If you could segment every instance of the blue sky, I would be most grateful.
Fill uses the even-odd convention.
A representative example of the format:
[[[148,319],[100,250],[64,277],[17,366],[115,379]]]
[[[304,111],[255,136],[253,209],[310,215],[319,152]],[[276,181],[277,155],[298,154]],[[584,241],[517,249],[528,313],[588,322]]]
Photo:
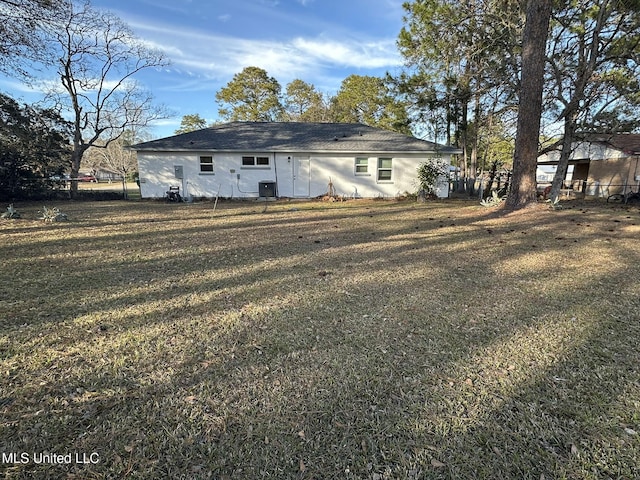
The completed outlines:
[[[138,37],[165,52],[172,65],[161,71],[147,71],[136,78],[154,94],[157,102],[165,105],[175,116],[154,126],[150,133],[155,137],[170,135],[178,126],[183,115],[197,113],[210,122],[217,119],[218,105],[215,100],[215,93],[247,66],[261,67],[278,80],[284,90],[288,82],[298,78],[315,85],[320,91],[335,94],[344,78],[351,74],[383,76],[386,71],[397,72],[403,61],[396,48],[396,40],[402,26],[403,0],[92,0],[95,7],[111,10],[129,25]],[[14,83],[0,80],[0,90],[32,102]]]

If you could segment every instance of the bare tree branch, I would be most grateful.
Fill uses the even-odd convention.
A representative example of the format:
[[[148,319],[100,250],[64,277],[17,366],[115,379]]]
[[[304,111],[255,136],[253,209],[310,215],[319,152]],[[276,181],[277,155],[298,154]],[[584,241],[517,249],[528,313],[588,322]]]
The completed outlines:
[[[35,62],[47,64],[46,33],[47,26],[52,22],[65,10],[68,0],[0,0],[0,71],[13,75],[24,77],[28,75],[26,66]]]
[[[105,146],[117,139],[128,129],[144,127],[152,121],[167,116],[164,108],[152,105],[152,96],[134,79],[142,70],[163,67],[168,63],[162,53],[149,48],[136,38],[127,25],[112,13],[94,9],[88,2],[83,4],[68,4],[65,18],[55,24],[52,30],[52,48],[58,61],[56,69],[62,89],[56,88],[51,89],[48,97],[61,109],[71,113],[74,128],[71,167],[71,176],[76,176],[80,168],[84,153],[92,146],[100,142]]]

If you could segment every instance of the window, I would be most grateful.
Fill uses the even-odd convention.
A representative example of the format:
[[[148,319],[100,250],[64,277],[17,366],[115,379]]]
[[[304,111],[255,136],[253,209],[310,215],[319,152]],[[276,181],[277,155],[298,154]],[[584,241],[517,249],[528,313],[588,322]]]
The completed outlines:
[[[211,156],[200,156],[200,172],[203,173],[212,173],[214,172],[214,168],[213,157]]]
[[[268,156],[242,156],[242,167],[268,167],[270,163]]]
[[[368,158],[363,157],[359,157],[355,159],[355,174],[358,175],[363,175],[368,174]]]
[[[377,181],[392,181],[392,158],[379,158],[378,160]]]

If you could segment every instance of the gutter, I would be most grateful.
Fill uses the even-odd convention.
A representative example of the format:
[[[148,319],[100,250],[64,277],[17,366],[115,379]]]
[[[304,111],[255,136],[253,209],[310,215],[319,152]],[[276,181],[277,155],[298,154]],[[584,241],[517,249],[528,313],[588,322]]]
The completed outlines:
[[[408,150],[404,151],[400,150],[308,150],[289,149],[281,150],[270,150],[275,154],[287,154],[291,153],[296,154],[298,153],[307,155],[320,154],[336,154],[359,155],[366,153],[376,155],[391,155],[414,154],[418,155],[431,154],[449,154],[451,155],[462,154],[462,149],[450,148],[446,150],[441,149],[425,150]],[[237,150],[216,150],[199,148],[197,149],[132,149],[138,152],[171,153],[187,153],[200,152],[223,153],[229,153],[236,154],[250,152],[260,152],[269,151],[270,149],[265,150],[261,149]]]

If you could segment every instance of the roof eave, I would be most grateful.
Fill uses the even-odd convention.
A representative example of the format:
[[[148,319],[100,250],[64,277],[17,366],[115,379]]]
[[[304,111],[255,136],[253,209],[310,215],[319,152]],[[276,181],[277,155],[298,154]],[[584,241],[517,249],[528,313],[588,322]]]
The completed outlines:
[[[237,150],[202,148],[181,148],[164,149],[158,148],[130,148],[138,152],[175,153],[196,153],[201,152],[224,153],[270,152],[281,153],[328,154],[358,154],[362,153],[379,154],[415,154],[436,153],[449,154],[453,155],[462,153],[461,149],[446,149],[434,148],[419,150],[343,150],[301,149],[279,149],[267,148],[261,149],[257,148]]]

